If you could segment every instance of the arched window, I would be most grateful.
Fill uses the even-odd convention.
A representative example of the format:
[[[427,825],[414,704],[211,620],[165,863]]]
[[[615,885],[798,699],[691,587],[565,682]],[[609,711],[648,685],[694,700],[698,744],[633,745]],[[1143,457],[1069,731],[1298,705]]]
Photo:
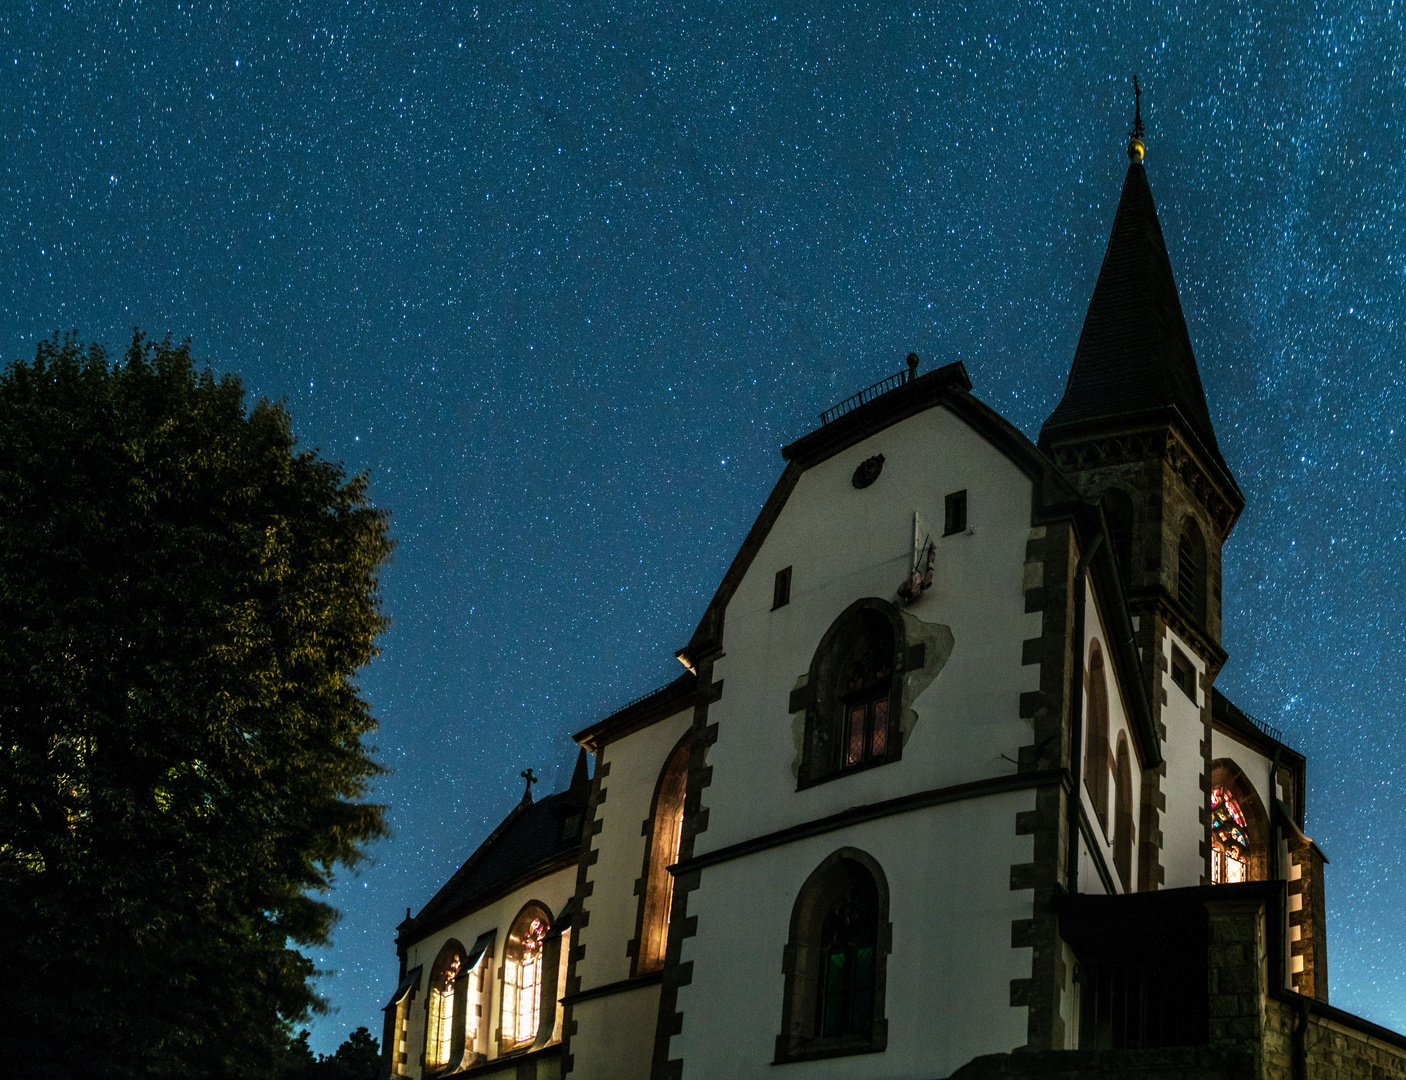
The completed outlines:
[[[1202,622],[1205,618],[1205,545],[1200,528],[1192,518],[1188,517],[1183,527],[1178,546],[1177,599],[1195,621]]]
[[[500,1047],[503,1052],[530,1046],[537,1037],[540,1021],[544,977],[543,944],[551,925],[551,914],[540,905],[534,903],[526,906],[514,921],[508,935],[505,952],[500,1030]]]
[[[1132,772],[1128,742],[1125,734],[1120,732],[1117,747],[1115,772],[1114,863],[1125,892],[1132,892],[1132,859],[1134,844],[1134,823],[1135,817]]]
[[[793,907],[790,938],[782,964],[786,974],[781,1033],[777,1038],[776,1061],[781,1062],[884,1050],[888,1028],[883,1017],[886,962],[890,932],[887,920],[888,892],[882,871],[870,856],[856,849],[844,848],[827,858],[807,879]]]
[[[1121,581],[1126,592],[1131,588],[1134,572],[1134,511],[1131,497],[1122,489],[1112,488],[1102,494],[1103,509],[1109,532],[1110,545],[1115,556]]]
[[[1235,763],[1227,758],[1212,762],[1211,816],[1210,821],[1211,881],[1216,884],[1266,879],[1269,831],[1268,818],[1255,787]]]
[[[661,970],[665,960],[674,876],[668,872],[668,867],[678,861],[681,839],[688,769],[692,744],[690,732],[676,746],[667,759],[657,784],[647,833],[646,852],[635,944],[635,975]]]
[[[1245,816],[1234,796],[1224,787],[1215,787],[1211,793],[1212,811],[1211,829],[1212,835],[1212,883],[1235,883],[1249,880],[1249,843]]]
[[[1108,829],[1109,745],[1109,722],[1108,695],[1104,660],[1100,643],[1096,639],[1091,643],[1088,669],[1084,763],[1083,767],[1085,783],[1097,817],[1106,833]]]
[[[827,631],[814,656],[806,683],[792,698],[806,709],[805,745],[799,779],[802,787],[841,773],[897,760],[901,752],[897,714],[902,706],[902,670],[907,659],[901,618],[892,606],[881,600],[868,598],[851,605]]]
[[[462,1052],[467,988],[459,978],[464,959],[464,950],[459,942],[451,940],[442,947],[431,970],[426,1008],[427,1012],[425,1066],[427,1070],[441,1070],[453,1063]]]

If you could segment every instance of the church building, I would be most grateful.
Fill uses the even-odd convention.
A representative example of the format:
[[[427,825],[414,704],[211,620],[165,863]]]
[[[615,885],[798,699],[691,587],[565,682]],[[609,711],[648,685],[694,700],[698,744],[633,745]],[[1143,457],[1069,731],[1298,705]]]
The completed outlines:
[[[825,412],[817,428],[784,449],[782,474],[679,658],[679,678],[579,732],[580,759],[568,789],[534,800],[531,789],[441,889],[397,928],[398,986],[385,1009],[384,1068],[387,1078],[488,1077],[588,1080],[899,1078],[1116,1075],[1236,1077],[1406,1077],[1406,1038],[1328,1004],[1323,852],[1304,834],[1305,760],[1277,731],[1222,695],[1222,549],[1245,503],[1216,437],[1147,178],[1140,120],[1107,248],[1061,400],[1033,443],[977,396],[960,362],[920,373],[919,360]]]

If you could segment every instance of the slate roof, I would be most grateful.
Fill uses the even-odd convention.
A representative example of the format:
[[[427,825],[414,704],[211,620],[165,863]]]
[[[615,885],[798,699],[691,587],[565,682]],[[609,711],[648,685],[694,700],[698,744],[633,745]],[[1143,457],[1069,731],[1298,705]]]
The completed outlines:
[[[519,803],[417,915],[401,926],[402,937],[410,941],[468,913],[513,881],[529,878],[534,869],[546,870],[553,863],[578,856],[588,793],[585,751],[581,751],[570,788],[535,801]],[[575,828],[569,827],[569,819],[576,817]]]
[[[1098,422],[1164,418],[1174,413],[1228,480],[1233,481],[1218,446],[1144,166],[1136,162],[1129,166],[1106,252],[1075,353],[1064,397],[1042,427],[1039,443],[1043,449],[1078,428]]]

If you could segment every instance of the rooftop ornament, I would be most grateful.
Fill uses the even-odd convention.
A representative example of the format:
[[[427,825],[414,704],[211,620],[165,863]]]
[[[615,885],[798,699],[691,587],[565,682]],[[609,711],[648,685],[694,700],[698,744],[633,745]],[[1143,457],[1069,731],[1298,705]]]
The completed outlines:
[[[1140,111],[1140,100],[1141,92],[1138,79],[1135,74],[1134,78],[1135,100],[1135,115],[1133,129],[1129,134],[1130,138],[1127,150],[1127,154],[1130,161],[1136,163],[1142,163],[1145,156],[1144,127]]]

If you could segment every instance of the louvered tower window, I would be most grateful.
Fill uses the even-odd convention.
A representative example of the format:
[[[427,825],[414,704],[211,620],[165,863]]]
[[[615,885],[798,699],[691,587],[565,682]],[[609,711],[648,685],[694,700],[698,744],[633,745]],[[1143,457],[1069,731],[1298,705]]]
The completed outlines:
[[[1197,622],[1205,619],[1205,586],[1204,581],[1205,547],[1200,530],[1194,521],[1188,519],[1181,533],[1178,550],[1177,600]]]

